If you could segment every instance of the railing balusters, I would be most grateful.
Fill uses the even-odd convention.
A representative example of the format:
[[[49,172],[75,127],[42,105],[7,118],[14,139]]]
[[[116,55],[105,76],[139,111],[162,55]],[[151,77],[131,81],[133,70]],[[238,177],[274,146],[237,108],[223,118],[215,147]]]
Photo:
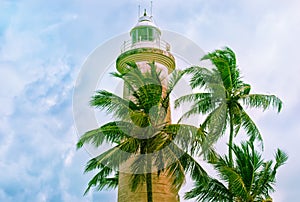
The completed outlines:
[[[170,46],[166,41],[162,40],[154,42],[150,41],[141,41],[134,43],[132,43],[132,40],[127,40],[129,41],[124,41],[124,42],[121,46],[121,53],[123,53],[127,51],[132,49],[145,47],[156,48],[162,49],[169,52],[170,50]]]

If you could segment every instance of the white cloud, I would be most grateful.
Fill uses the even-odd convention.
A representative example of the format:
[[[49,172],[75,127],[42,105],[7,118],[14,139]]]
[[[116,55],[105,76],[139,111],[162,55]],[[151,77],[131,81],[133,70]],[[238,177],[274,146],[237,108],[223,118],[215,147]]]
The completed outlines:
[[[108,38],[129,30],[137,21],[137,1],[90,1],[86,2],[76,1],[72,4],[67,1],[40,2],[32,0],[31,1],[10,3],[10,1],[1,2],[7,12],[0,14],[5,19],[5,23],[0,20],[0,78],[0,115],[0,157],[1,177],[0,201],[7,201],[75,201],[91,201],[101,197],[116,199],[107,193],[91,194],[86,197],[81,197],[91,175],[82,175],[88,156],[84,151],[75,151],[76,134],[73,129],[71,106],[72,90],[76,75],[84,59],[91,50]],[[228,44],[236,51],[245,80],[251,83],[255,92],[268,92],[277,94],[285,101],[285,107],[283,113],[276,116],[273,112],[263,115],[259,112],[254,113],[254,118],[262,128],[262,132],[267,134],[266,141],[269,154],[278,146],[285,147],[290,155],[290,161],[279,172],[278,191],[274,196],[276,201],[292,201],[297,194],[289,190],[289,186],[300,167],[297,161],[298,148],[297,144],[299,127],[297,125],[298,118],[299,92],[298,66],[299,62],[298,51],[300,28],[299,2],[295,0],[285,4],[281,1],[249,1],[222,3],[215,1],[199,1],[195,0],[184,3],[178,0],[171,2],[167,1],[154,1],[154,16],[160,28],[180,32],[189,37],[207,52]]]
[[[0,62],[1,67],[0,70],[0,87],[1,85],[0,92],[0,97],[1,95],[0,104],[1,108],[0,109],[0,113],[3,117],[4,116],[10,115],[13,111],[13,100],[15,96],[21,92],[24,87],[24,81],[22,77],[20,77],[15,69],[13,64],[3,63]]]

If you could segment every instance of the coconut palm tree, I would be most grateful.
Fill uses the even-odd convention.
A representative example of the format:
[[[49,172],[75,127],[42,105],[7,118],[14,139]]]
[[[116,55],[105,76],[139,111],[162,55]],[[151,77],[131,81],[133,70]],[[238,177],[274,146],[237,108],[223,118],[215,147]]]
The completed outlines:
[[[186,69],[184,73],[191,74],[190,86],[194,89],[200,89],[200,92],[195,93],[183,96],[175,101],[175,107],[176,107],[185,102],[194,102],[190,110],[185,113],[182,117],[183,119],[192,115],[207,114],[206,120],[201,124],[201,128],[209,133],[209,135],[205,145],[211,145],[216,141],[224,134],[227,127],[229,127],[229,144],[228,155],[230,165],[233,161],[232,157],[233,139],[237,134],[241,126],[251,138],[256,138],[262,142],[262,137],[255,123],[246,112],[244,107],[255,108],[262,108],[264,111],[270,107],[276,108],[279,113],[282,106],[282,101],[274,95],[254,94],[250,94],[251,86],[243,81],[240,75],[240,71],[236,63],[236,57],[234,52],[229,48],[227,47],[221,50],[215,50],[214,52],[206,54],[201,60],[209,60],[213,65],[212,69],[204,68],[206,67],[194,66]],[[206,92],[201,92],[204,88]]]
[[[87,164],[85,171],[97,170],[97,174],[92,178],[85,193],[95,186],[99,191],[105,188],[114,188],[118,186],[119,166],[129,159],[134,159],[130,167],[131,177],[131,188],[134,192],[141,184],[146,183],[147,196],[148,202],[153,201],[152,190],[152,171],[155,170],[158,176],[163,172],[167,172],[172,180],[173,189],[179,190],[185,179],[185,172],[190,171],[192,177],[196,177],[205,173],[199,164],[187,153],[191,148],[193,140],[201,141],[205,138],[205,134],[198,128],[190,125],[180,124],[171,124],[167,117],[169,112],[170,95],[172,90],[182,76],[182,72],[178,72],[174,71],[169,79],[167,89],[165,89],[161,83],[163,79],[160,73],[156,69],[155,64],[151,62],[149,71],[142,73],[136,64],[128,64],[128,71],[122,74],[113,72],[113,76],[120,78],[124,81],[125,89],[129,92],[129,96],[123,98],[110,92],[103,90],[98,91],[92,98],[90,104],[95,107],[104,110],[113,116],[116,120],[107,123],[96,129],[86,132],[79,140],[77,144],[77,148],[81,148],[85,143],[90,143],[97,147],[106,142],[113,143],[114,146],[101,154],[91,159]],[[115,177],[111,177],[114,173]]]
[[[232,150],[236,159],[233,164],[230,161],[228,156],[218,157],[217,161],[211,163],[216,171],[220,179],[214,178],[207,175],[198,178],[193,189],[185,194],[186,199],[196,198],[199,201],[203,201],[212,202],[216,201],[221,202],[271,202],[272,200],[270,193],[274,191],[274,185],[276,181],[275,176],[278,168],[286,162],[288,158],[287,154],[279,149],[278,148],[275,154],[275,165],[272,160],[268,161],[263,161],[261,154],[254,149],[253,140],[241,144],[241,146],[233,145]],[[231,183],[231,188],[229,188],[229,183]]]

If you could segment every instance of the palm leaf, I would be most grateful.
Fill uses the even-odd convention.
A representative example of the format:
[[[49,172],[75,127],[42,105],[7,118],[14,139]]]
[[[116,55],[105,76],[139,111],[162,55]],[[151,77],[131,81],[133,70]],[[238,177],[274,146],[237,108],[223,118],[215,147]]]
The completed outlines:
[[[163,128],[161,132],[164,133],[168,134],[170,136],[170,140],[180,147],[186,152],[197,151],[202,148],[200,146],[203,141],[204,140],[206,135],[203,131],[196,127],[191,125],[183,124],[168,124]],[[194,144],[197,142],[199,144]]]
[[[104,189],[115,189],[118,185],[118,173],[116,173],[114,177],[107,177],[114,171],[110,168],[108,167],[104,167],[89,181],[88,186],[84,193],[84,195],[86,195],[92,187],[96,187],[97,190],[100,191]]]
[[[286,153],[279,149],[278,148],[275,154],[275,157],[276,163],[274,167],[274,171],[275,171],[274,175],[276,174],[276,170],[281,166],[285,164],[288,158],[288,155]]]
[[[170,94],[175,87],[178,83],[184,74],[184,72],[179,70],[174,70],[170,76],[169,75],[167,89],[166,97],[169,97],[170,95]]]
[[[137,106],[131,101],[120,97],[110,92],[104,90],[96,91],[96,95],[93,96],[90,102],[90,105],[107,111],[107,113],[113,114],[116,117],[124,120],[128,119],[129,114],[132,110],[137,108]]]
[[[184,119],[186,119],[192,116],[193,115],[210,113],[215,109],[216,103],[214,102],[212,102],[212,96],[208,93],[209,94],[204,94],[200,93],[195,95],[196,98],[198,96],[200,99],[190,107],[190,109],[182,115],[178,122],[180,122]],[[179,105],[180,102],[184,102],[186,100],[193,99],[193,95],[191,94],[192,95],[187,95],[180,98],[176,100],[177,104]],[[201,94],[203,95],[200,95]],[[201,97],[203,98],[200,98]],[[176,103],[175,104],[176,106]]]
[[[261,134],[259,130],[254,122],[250,117],[245,111],[241,111],[241,121],[242,125],[246,132],[250,137],[252,139],[257,139],[262,143],[263,143],[263,139]],[[262,146],[263,148],[263,145]]]
[[[204,175],[206,175],[205,171],[197,161],[191,156],[175,144],[172,142],[165,148],[167,148],[164,152],[166,162],[173,162],[166,169],[169,176],[172,176],[173,181],[173,185],[176,190],[178,190],[185,181],[185,173],[190,172],[191,175],[193,179],[195,179],[199,178]]]
[[[190,84],[193,89],[195,88],[199,88],[206,87],[204,86],[208,83],[215,83],[215,79],[217,79],[213,76],[213,72],[207,69],[207,68],[197,66],[193,66],[189,68],[184,70],[183,73],[186,74],[191,74],[193,75],[190,81]]]
[[[208,134],[206,139],[205,140],[202,145],[202,147],[207,148],[208,148],[220,138],[224,133],[226,128],[227,122],[227,104],[225,103],[223,103],[220,105],[209,114],[204,121],[201,126]]]
[[[212,101],[212,94],[210,93],[200,92],[202,93],[195,93],[182,96],[179,98],[175,100],[175,108],[178,108],[180,104],[182,104],[188,102],[197,102],[197,107],[203,107],[203,109],[199,109],[199,113],[207,113],[209,109],[213,108],[216,105],[211,105],[214,104],[210,101]]]
[[[270,95],[254,94],[249,94],[251,95],[246,95],[242,97],[241,98],[242,102],[247,106],[257,108],[261,108],[264,110],[268,109],[270,107],[277,109],[277,112],[280,112],[282,107],[282,102],[279,98],[274,95]]]
[[[223,83],[223,84],[228,91],[230,91],[238,86],[240,78],[239,73],[239,71],[236,66],[236,58],[234,53],[230,48],[226,47],[222,50],[217,50],[204,56],[201,60],[204,60],[209,59],[215,66],[218,71],[218,72],[222,79]]]
[[[97,147],[103,143],[105,141],[113,143],[118,143],[123,139],[127,137],[129,137],[132,127],[133,127],[131,123],[120,121],[116,121],[114,122],[110,122],[104,125],[97,129],[92,130],[87,132],[83,135],[80,138],[77,144],[77,148],[81,148],[85,143],[91,143]]]
[[[232,197],[230,192],[224,184],[216,179],[208,176],[203,176],[197,180],[194,188],[190,191],[186,193],[185,194],[184,199],[189,199],[196,198],[197,201],[202,202],[202,201],[213,202],[217,201],[220,202],[230,202],[232,201]]]

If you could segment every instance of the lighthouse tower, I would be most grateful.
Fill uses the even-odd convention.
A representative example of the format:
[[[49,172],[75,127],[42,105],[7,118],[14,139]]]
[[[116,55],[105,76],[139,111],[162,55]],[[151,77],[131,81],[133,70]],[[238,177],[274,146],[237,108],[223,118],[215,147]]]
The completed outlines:
[[[146,72],[150,70],[149,63],[155,62],[155,66],[160,75],[163,80],[161,81],[163,89],[167,89],[167,77],[175,68],[175,61],[174,57],[170,52],[170,45],[161,39],[161,31],[155,24],[151,16],[147,16],[146,10],[143,15],[138,19],[138,23],[131,29],[130,33],[131,39],[122,44],[121,53],[116,61],[116,68],[121,73],[125,73],[127,69],[127,64],[133,62],[137,64],[138,68],[140,68],[142,72]],[[152,178],[152,184],[153,202],[174,202],[179,201],[178,190],[172,189],[172,181],[166,173],[161,173],[158,178],[157,173],[153,173]],[[131,174],[124,172],[120,168],[118,191],[118,202],[147,202],[146,184],[145,183],[134,192],[131,191],[130,182]],[[128,90],[124,88],[123,97],[130,97]],[[168,111],[166,121],[171,123],[170,111]],[[130,165],[131,159],[123,165],[119,167],[125,166],[125,167]]]

